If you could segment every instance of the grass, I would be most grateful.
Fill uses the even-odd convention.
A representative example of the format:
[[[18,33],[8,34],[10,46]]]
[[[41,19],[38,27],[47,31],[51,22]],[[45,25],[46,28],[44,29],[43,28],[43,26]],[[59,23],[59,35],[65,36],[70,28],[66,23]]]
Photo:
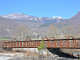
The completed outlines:
[[[2,40],[6,40],[8,39],[0,38],[0,42]]]

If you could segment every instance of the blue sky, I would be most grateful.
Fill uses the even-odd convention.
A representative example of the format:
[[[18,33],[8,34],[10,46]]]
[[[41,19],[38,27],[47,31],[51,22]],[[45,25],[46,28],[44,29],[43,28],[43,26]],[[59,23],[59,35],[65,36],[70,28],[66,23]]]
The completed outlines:
[[[0,16],[3,15],[14,13],[21,13],[33,16],[42,17],[51,17],[58,16],[62,17],[66,19],[68,19],[72,17],[80,11],[80,0],[0,0]]]

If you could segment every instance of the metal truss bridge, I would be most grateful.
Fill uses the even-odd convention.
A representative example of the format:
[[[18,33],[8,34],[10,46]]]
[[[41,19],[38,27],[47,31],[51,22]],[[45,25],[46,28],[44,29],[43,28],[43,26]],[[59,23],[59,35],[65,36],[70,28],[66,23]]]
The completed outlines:
[[[37,40],[25,39],[25,41],[20,41],[13,39],[12,41],[6,40],[0,41],[0,44],[4,43],[3,44],[3,46],[1,47],[6,48],[37,48],[39,45],[40,47],[40,45],[42,41],[43,39],[45,46],[46,44],[46,48],[67,48],[80,49],[80,38],[74,38],[71,36],[70,36],[66,39],[55,39],[54,37],[48,38],[46,37],[42,38],[42,40]]]

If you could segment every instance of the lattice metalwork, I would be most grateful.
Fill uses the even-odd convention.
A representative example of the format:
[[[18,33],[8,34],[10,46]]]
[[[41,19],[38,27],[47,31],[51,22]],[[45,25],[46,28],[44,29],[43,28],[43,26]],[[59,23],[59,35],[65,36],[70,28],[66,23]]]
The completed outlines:
[[[25,41],[20,41],[13,39],[15,40],[10,41],[8,40],[0,41],[0,44],[1,44],[2,41],[3,43],[3,47],[5,48],[9,47],[12,48],[16,48],[14,47],[19,48],[37,48],[39,45],[40,47],[40,45],[42,41],[43,40],[45,45],[46,45],[47,48],[80,48],[80,38],[75,39],[71,36],[70,36],[66,39],[55,39],[54,37],[48,38],[46,37],[42,38],[42,40],[37,40],[25,39]],[[1,46],[2,45],[0,45],[0,46]]]

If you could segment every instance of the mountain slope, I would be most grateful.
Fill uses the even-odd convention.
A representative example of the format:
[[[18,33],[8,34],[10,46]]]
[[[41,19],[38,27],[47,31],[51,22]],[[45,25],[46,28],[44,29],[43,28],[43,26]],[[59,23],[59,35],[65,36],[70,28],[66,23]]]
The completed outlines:
[[[59,22],[59,24],[64,24],[71,25],[75,27],[76,27],[80,26],[80,10],[76,15],[69,19],[64,20],[66,21]]]
[[[13,32],[19,23],[12,21],[12,20],[0,17],[0,37],[5,37],[3,36],[7,37],[12,35],[13,33]]]
[[[17,23],[9,19],[3,18],[0,16],[0,28],[12,28],[16,26],[17,24]]]

